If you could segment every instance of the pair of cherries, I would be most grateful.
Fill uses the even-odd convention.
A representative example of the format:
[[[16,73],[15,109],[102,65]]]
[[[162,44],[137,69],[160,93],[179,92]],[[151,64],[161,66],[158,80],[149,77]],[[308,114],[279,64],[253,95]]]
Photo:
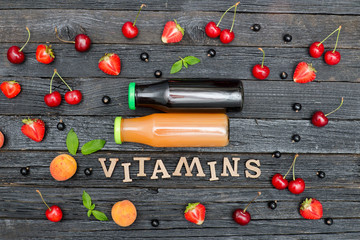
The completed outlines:
[[[220,36],[220,41],[225,44],[232,42],[235,37],[235,35],[233,31],[232,32],[234,25],[237,7],[240,3],[241,2],[237,2],[236,4],[227,9],[221,17],[218,23],[216,25],[216,23],[212,21],[208,23],[205,27],[205,32],[209,38],[216,38]],[[221,30],[219,26],[222,20],[226,13],[234,7],[235,7],[233,20],[232,24],[231,29],[227,29]]]
[[[295,178],[295,165],[296,159],[300,155],[296,154],[292,163],[287,173],[283,177],[280,173],[275,174],[272,178],[272,184],[276,189],[281,190],[288,188],[291,193],[296,194],[301,194],[305,189],[305,183],[303,179],[301,178]],[[292,168],[293,172],[293,179],[289,183],[286,177]]]
[[[52,85],[53,79],[55,75],[56,74],[68,88],[70,91],[66,93],[64,97],[66,102],[71,105],[75,105],[80,103],[82,99],[82,93],[78,90],[72,90],[68,84],[65,81],[59,74],[56,69],[54,69],[54,73],[51,79],[50,84],[50,93],[44,96],[44,100],[47,106],[52,107],[56,107],[60,105],[62,100],[61,94],[57,91],[52,91]]]
[[[339,27],[326,37],[323,41],[319,42],[316,42],[312,43],[309,49],[309,55],[315,58],[319,58],[324,52],[324,47],[323,42],[324,42],[332,35],[337,32],[338,32],[335,46],[333,50],[331,51],[327,51],[325,54],[324,58],[325,62],[329,65],[335,65],[339,63],[341,59],[341,55],[340,54],[336,49],[338,42],[339,37],[341,28],[341,26],[339,26]]]

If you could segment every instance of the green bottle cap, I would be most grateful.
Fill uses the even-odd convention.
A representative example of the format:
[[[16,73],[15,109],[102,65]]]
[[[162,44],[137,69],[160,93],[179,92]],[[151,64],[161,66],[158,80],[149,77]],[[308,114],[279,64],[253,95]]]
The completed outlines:
[[[136,86],[135,82],[131,82],[129,85],[128,92],[128,103],[129,107],[131,110],[135,110],[136,109],[135,100],[135,84]]]
[[[116,117],[114,123],[114,138],[116,143],[118,144],[122,144],[121,135],[121,123],[122,117]]]

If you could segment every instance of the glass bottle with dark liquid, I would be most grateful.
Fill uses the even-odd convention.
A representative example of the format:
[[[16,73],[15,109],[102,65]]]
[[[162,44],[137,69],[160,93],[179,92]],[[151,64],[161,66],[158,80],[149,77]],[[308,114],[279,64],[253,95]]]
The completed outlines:
[[[167,112],[215,112],[238,111],[242,110],[244,99],[244,91],[242,83],[240,80],[169,80],[151,84],[143,85],[139,85],[132,82],[129,84],[128,99],[129,108],[134,110],[138,107],[149,107],[161,110]]]

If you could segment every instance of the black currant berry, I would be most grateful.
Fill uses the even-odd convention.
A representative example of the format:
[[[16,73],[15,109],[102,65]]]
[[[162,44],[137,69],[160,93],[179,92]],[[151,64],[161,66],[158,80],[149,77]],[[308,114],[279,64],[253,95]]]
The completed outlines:
[[[30,168],[28,167],[24,167],[20,169],[20,173],[24,176],[28,175],[30,171]]]
[[[301,139],[301,137],[297,134],[296,134],[292,136],[292,141],[295,142],[299,142]]]
[[[104,104],[109,104],[111,101],[110,97],[108,96],[103,96],[102,101]]]
[[[256,32],[260,31],[261,27],[260,24],[254,24],[253,26],[252,24],[251,30],[255,31]]]
[[[286,34],[283,36],[283,40],[286,42],[291,42],[292,40],[292,36],[290,34]]]
[[[294,103],[293,105],[293,109],[295,112],[299,112],[302,108],[302,105],[299,103]]]
[[[318,177],[321,178],[325,178],[326,175],[325,172],[322,171],[318,171],[317,174]]]
[[[84,171],[85,175],[90,176],[92,173],[92,168],[86,168]]]
[[[60,131],[63,131],[64,130],[66,126],[65,125],[61,120],[57,125],[57,129]]]
[[[148,53],[144,52],[145,53],[141,53],[140,58],[142,61],[148,62],[149,61],[149,57]]]
[[[215,57],[216,53],[217,52],[213,49],[209,49],[207,53],[208,53],[207,56],[210,57]]]
[[[159,225],[159,221],[157,219],[153,219],[152,221],[151,219],[151,225],[154,227],[158,227]]]
[[[281,156],[281,152],[280,151],[276,151],[271,155],[276,158],[280,158]]]
[[[289,75],[285,72],[282,72],[280,75],[281,80],[282,79],[286,79],[288,76]]]
[[[326,218],[325,220],[325,224],[330,225],[334,224],[333,223],[333,219],[331,218]]]
[[[277,205],[276,201],[269,201],[268,203],[268,207],[273,210],[277,207]]]
[[[156,78],[160,78],[162,76],[162,72],[160,70],[156,70],[154,73],[154,75]]]

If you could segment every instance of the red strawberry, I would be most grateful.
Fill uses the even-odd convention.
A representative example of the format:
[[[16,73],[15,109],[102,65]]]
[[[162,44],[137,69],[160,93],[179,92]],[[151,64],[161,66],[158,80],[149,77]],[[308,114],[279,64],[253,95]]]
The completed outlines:
[[[203,224],[205,217],[206,210],[204,205],[203,205],[198,202],[199,203],[189,203],[184,213],[185,213],[184,215],[187,220],[196,224],[199,225]]]
[[[315,71],[316,72],[315,68],[312,67],[312,64],[309,64],[305,62],[300,62],[297,66],[294,73],[293,78],[294,82],[301,83],[305,83],[313,81],[316,77]]]
[[[22,121],[24,124],[21,129],[22,133],[34,141],[39,142],[41,142],[44,136],[45,132],[45,126],[44,122],[40,119],[23,119]]]
[[[0,86],[0,88],[4,95],[8,98],[13,98],[17,96],[20,92],[21,91],[21,87],[20,84],[14,81],[4,81]]]
[[[120,58],[117,54],[113,53],[106,53],[99,61],[98,67],[105,73],[111,75],[119,75],[121,71],[121,62]]]
[[[167,22],[165,26],[163,31],[162,38],[161,38],[163,43],[176,43],[181,41],[183,37],[184,33],[184,30],[179,24],[178,25],[176,20],[172,21]]]
[[[323,215],[323,210],[322,205],[319,201],[314,198],[305,198],[307,199],[303,201],[300,208],[300,214],[306,219],[320,219]]]
[[[38,45],[36,52],[36,57],[37,61],[38,61],[45,64],[49,64],[53,61],[55,57],[53,52],[51,48],[51,45],[49,46],[42,44],[40,45]]]

